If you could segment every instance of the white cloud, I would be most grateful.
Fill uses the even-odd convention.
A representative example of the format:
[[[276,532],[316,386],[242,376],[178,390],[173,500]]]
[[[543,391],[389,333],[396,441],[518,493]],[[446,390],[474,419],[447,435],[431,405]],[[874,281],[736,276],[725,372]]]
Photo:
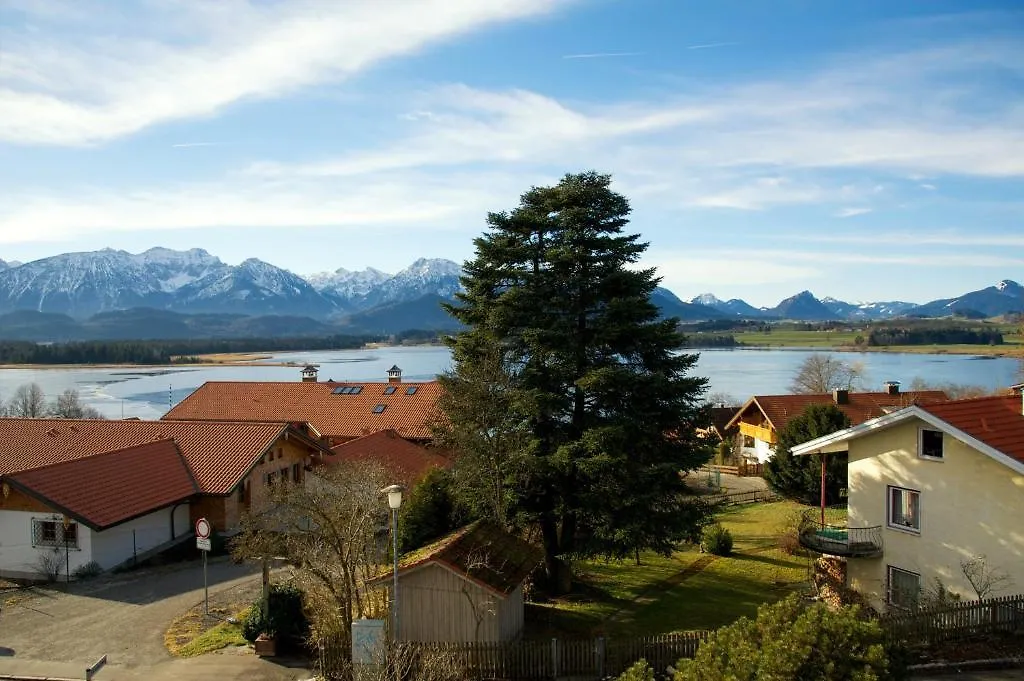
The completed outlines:
[[[923,184],[919,184],[919,187],[926,190],[930,191],[934,191],[938,188],[935,185],[926,183],[921,183]]]
[[[735,42],[714,42],[716,43],[696,44],[687,46],[686,50],[698,50],[715,48],[739,45]]]
[[[107,36],[127,17],[120,16],[105,2],[95,8],[108,24],[94,33],[82,30],[80,20],[68,21],[62,9],[80,17],[70,5],[50,2],[38,17],[49,31],[17,31],[0,26],[0,141],[24,144],[82,145],[112,139],[163,122],[209,115],[245,99],[274,97],[319,83],[342,79],[384,59],[415,52],[432,43],[491,24],[548,12],[568,2],[564,0],[352,0],[341,2],[231,0],[217,3],[156,2],[137,5],[141,15],[129,17],[133,30],[115,38]]]
[[[836,217],[843,218],[847,218],[870,213],[872,212],[872,208],[860,207],[848,207],[839,210],[836,214]]]

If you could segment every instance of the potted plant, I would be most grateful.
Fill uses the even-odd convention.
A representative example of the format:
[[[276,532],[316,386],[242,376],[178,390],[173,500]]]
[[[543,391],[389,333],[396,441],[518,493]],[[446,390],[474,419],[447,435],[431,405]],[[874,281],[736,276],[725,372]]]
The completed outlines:
[[[276,636],[263,632],[256,637],[254,642],[255,654],[260,657],[274,657],[276,654]]]

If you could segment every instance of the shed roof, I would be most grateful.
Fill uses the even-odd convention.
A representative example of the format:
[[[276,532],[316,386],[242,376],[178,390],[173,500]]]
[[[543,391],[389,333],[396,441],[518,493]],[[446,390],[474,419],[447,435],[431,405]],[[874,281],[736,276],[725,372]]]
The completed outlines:
[[[184,458],[174,441],[170,438],[52,464],[7,476],[4,481],[96,530],[104,529],[185,500],[200,491]]]
[[[400,557],[397,576],[402,579],[402,574],[430,563],[437,563],[502,596],[507,595],[521,585],[542,560],[542,554],[538,548],[507,532],[496,523],[486,520],[479,520],[452,533],[424,547]],[[391,571],[370,581],[374,583],[383,583],[394,575]]]
[[[429,449],[401,437],[392,428],[348,441],[332,448],[336,456],[326,460],[328,464],[332,462],[350,461],[354,462],[369,461],[377,462],[400,481],[409,485],[415,484],[434,468],[449,468],[452,460],[433,449]]]

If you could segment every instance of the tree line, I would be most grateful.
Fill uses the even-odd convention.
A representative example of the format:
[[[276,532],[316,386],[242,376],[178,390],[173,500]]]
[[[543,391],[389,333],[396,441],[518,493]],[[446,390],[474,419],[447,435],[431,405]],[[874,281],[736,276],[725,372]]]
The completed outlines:
[[[952,326],[940,327],[897,327],[887,326],[883,328],[874,328],[870,330],[865,343],[870,346],[949,344],[977,344],[1002,345],[1004,341],[1002,333],[996,329],[976,329]]]
[[[28,341],[0,341],[0,364],[149,364],[196,363],[203,361],[196,355],[226,353],[348,349],[360,347],[377,338],[368,336],[332,335],[322,337],[280,338],[204,339],[166,341],[158,340],[136,341],[84,341],[63,343],[41,344]]]
[[[67,389],[52,400],[48,402],[42,389],[37,383],[29,383],[18,387],[7,402],[0,400],[0,416],[23,418],[101,419],[105,418],[95,409],[82,403],[79,392],[73,389]]]

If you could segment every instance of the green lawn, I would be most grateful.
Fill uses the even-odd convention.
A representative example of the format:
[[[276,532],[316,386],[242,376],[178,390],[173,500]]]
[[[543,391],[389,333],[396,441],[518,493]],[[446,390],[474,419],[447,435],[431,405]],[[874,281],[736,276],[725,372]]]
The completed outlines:
[[[578,584],[574,594],[557,602],[530,605],[528,613],[528,635],[535,638],[588,636],[601,634],[624,636],[650,635],[674,631],[717,628],[745,615],[753,617],[759,604],[780,599],[794,590],[808,587],[809,561],[806,556],[788,556],[777,548],[778,538],[789,519],[807,508],[791,502],[736,506],[719,514],[718,520],[733,533],[735,556],[715,558],[700,571],[675,584],[664,584],[702,558],[709,558],[694,547],[686,546],[669,558],[644,554],[639,568],[630,561],[585,561],[576,565]],[[841,522],[840,514],[830,513],[829,522]]]

